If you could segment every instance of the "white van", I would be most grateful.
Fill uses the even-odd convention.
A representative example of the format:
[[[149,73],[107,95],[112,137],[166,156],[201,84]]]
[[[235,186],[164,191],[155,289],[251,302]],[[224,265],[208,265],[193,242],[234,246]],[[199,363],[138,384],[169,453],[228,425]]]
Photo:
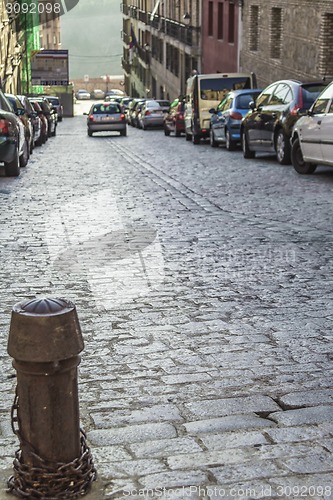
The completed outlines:
[[[210,133],[210,115],[209,110],[216,107],[230,90],[257,88],[256,78],[254,73],[230,73],[226,74],[218,73],[216,74],[196,74],[187,79],[186,92],[186,100],[184,116],[186,140],[190,141],[192,139],[193,144],[199,144],[201,138],[208,138]]]

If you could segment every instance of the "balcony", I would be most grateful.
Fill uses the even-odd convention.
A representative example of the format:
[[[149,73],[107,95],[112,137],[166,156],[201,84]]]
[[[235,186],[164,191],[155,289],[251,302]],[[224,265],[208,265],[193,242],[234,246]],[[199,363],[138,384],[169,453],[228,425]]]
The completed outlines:
[[[131,72],[131,65],[128,60],[127,60],[123,58],[122,58],[121,62],[123,70],[124,68],[125,73],[129,75]]]

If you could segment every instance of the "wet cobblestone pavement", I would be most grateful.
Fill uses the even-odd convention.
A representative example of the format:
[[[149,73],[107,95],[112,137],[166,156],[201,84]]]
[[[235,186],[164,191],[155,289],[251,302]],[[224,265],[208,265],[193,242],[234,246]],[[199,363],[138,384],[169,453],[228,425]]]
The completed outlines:
[[[262,156],[254,160],[244,160],[241,151],[231,152],[204,144],[194,146],[183,138],[165,137],[162,130],[143,131],[129,128],[127,137],[101,135],[87,138],[84,117],[80,116],[59,123],[57,136],[33,154],[30,162],[18,178],[6,178],[0,166],[1,234],[0,292],[1,357],[0,405],[1,499],[14,498],[6,493],[6,482],[11,473],[17,442],[10,425],[10,412],[15,390],[15,374],[6,347],[13,304],[34,297],[63,297],[75,302],[85,341],[79,373],[81,423],[87,434],[99,476],[86,499],[123,498],[205,499],[236,498],[333,498],[333,421],[332,338],[333,171],[323,167],[310,177],[298,176],[291,166],[280,166],[272,157]]]

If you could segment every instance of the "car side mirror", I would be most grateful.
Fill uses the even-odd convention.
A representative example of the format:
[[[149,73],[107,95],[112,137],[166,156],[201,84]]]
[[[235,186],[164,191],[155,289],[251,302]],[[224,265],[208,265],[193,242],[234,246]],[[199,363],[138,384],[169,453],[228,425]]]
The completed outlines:
[[[25,109],[19,108],[18,108],[15,113],[17,116],[23,116],[25,113]]]
[[[218,111],[214,108],[210,108],[212,109],[209,109],[209,113],[214,114],[218,113],[216,112]]]
[[[84,112],[83,115],[88,115],[88,113],[86,112]]]
[[[256,108],[256,103],[253,99],[251,102],[250,100],[249,107],[251,110],[255,110]]]

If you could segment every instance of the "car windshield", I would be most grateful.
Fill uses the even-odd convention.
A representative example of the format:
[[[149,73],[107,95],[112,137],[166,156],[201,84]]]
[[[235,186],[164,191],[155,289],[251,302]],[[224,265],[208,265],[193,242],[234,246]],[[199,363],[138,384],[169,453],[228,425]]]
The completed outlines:
[[[112,114],[121,113],[120,106],[114,103],[107,104],[103,103],[105,104],[98,104],[93,106],[92,113],[95,114]]]
[[[200,93],[201,99],[212,100],[219,100],[221,101],[230,90],[234,90],[251,88],[251,83],[250,78],[246,77],[230,77],[226,78],[204,78],[200,80]]]

